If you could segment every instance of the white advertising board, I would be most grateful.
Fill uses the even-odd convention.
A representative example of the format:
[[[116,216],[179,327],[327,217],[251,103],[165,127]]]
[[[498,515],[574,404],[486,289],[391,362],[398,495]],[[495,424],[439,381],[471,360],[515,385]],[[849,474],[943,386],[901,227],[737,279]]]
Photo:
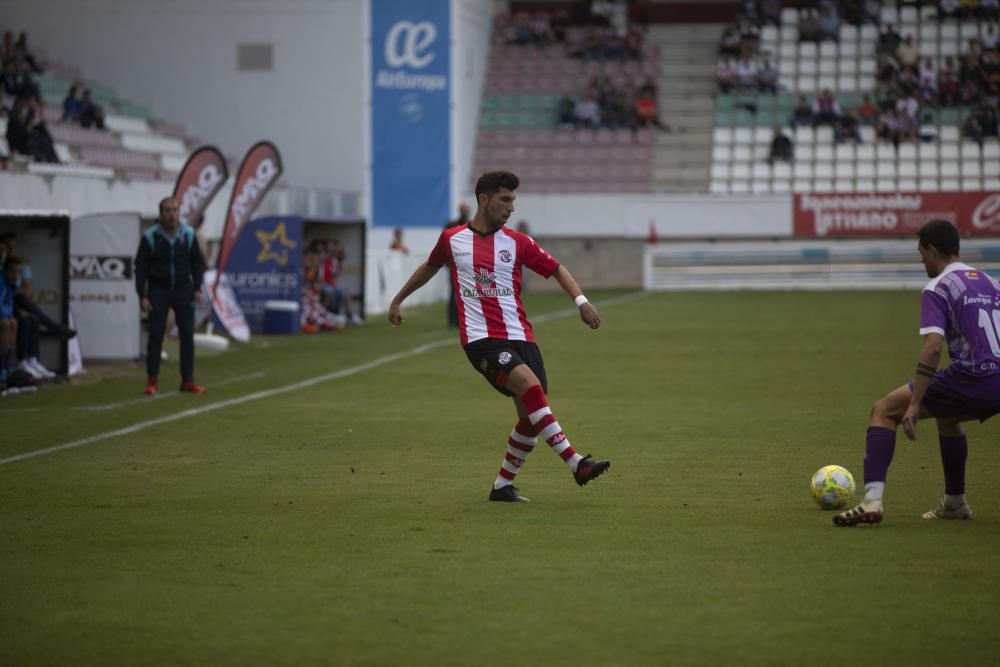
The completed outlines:
[[[85,359],[134,360],[140,356],[141,325],[139,304],[134,282],[134,258],[140,238],[141,222],[138,213],[89,214],[72,220],[70,230],[70,305],[74,315],[82,355]]]

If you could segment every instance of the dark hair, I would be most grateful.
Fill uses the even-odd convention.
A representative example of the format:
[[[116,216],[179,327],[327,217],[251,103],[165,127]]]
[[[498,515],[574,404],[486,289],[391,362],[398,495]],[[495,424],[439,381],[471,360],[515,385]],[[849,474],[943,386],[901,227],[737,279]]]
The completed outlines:
[[[494,171],[485,173],[478,179],[475,190],[475,194],[477,197],[481,194],[491,195],[503,188],[513,191],[517,189],[519,185],[519,179],[514,173],[506,171]]]
[[[19,266],[23,264],[22,258],[12,255],[6,258],[3,265],[3,269],[6,270],[13,266]]]
[[[918,232],[919,244],[925,248],[933,246],[945,257],[959,257],[960,237],[958,230],[951,222],[941,219],[935,219],[923,225]]]

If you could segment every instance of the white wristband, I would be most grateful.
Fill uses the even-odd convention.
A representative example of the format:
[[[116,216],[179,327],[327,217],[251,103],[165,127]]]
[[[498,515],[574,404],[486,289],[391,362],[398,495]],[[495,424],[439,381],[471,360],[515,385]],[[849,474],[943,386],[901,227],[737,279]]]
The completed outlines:
[[[583,305],[584,304],[589,302],[585,295],[582,294],[576,297],[575,298],[575,304],[579,307]]]

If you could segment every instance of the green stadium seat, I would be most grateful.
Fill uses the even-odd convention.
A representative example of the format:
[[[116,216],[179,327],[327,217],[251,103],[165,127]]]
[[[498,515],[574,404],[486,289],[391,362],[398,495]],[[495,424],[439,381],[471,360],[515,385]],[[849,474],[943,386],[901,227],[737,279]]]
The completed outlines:
[[[940,110],[939,119],[941,124],[946,125],[955,125],[960,123],[960,116],[959,109],[952,107],[945,107]]]
[[[737,110],[734,121],[735,126],[740,127],[752,127],[757,125],[757,115],[745,110]]]
[[[728,111],[733,109],[733,96],[729,95],[725,95],[719,94],[716,99],[716,109],[720,111]]]
[[[715,118],[715,127],[731,127],[733,120],[733,114],[729,111],[716,111]]]

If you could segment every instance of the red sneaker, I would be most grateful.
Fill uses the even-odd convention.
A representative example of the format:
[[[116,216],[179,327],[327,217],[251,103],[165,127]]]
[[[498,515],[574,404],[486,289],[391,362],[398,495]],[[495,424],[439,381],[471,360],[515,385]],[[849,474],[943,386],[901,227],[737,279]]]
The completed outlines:
[[[144,393],[148,395],[152,395],[157,392],[158,384],[158,376],[152,375],[148,376],[147,383],[145,388]]]
[[[205,391],[205,388],[196,384],[193,378],[185,379],[180,386],[180,392],[201,393]]]

